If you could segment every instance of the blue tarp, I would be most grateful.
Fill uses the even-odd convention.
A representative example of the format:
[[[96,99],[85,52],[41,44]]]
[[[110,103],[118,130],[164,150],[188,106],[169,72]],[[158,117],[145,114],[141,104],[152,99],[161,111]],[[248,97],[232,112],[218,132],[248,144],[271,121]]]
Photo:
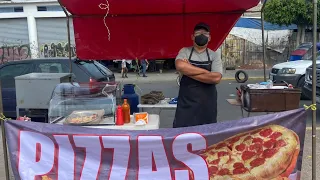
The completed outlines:
[[[240,18],[236,24],[235,27],[249,28],[256,29],[261,29],[261,19],[255,18]],[[273,24],[270,23],[265,21],[264,24],[264,29],[267,30],[293,30],[297,29],[297,26],[295,25],[285,26],[281,26]]]

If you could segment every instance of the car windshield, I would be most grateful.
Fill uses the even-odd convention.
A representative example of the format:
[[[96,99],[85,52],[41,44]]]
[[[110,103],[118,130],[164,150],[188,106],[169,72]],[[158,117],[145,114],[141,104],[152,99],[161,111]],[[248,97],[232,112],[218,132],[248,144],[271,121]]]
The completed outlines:
[[[317,56],[316,60],[320,60],[320,51],[317,52]],[[312,60],[312,55],[307,58],[305,59],[308,60]]]
[[[99,79],[97,80],[102,80],[106,78],[106,76],[109,76],[113,74],[110,70],[98,62],[93,60],[88,60],[90,61],[77,61],[77,63],[87,70],[90,74],[94,76],[94,78]]]
[[[310,49],[313,45],[309,43],[305,43],[307,44],[302,44],[296,49]]]

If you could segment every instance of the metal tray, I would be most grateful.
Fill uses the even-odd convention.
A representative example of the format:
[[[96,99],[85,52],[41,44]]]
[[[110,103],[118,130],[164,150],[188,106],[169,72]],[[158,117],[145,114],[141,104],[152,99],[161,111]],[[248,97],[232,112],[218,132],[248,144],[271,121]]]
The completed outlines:
[[[104,110],[103,109],[101,110],[96,110],[78,111],[74,111],[65,119],[64,124],[72,125],[76,125],[93,124],[99,124],[101,121],[104,114]],[[70,122],[75,118],[79,118],[79,120],[83,120],[83,122]],[[96,116],[91,119],[89,119],[93,116]],[[87,119],[84,119],[85,118]]]

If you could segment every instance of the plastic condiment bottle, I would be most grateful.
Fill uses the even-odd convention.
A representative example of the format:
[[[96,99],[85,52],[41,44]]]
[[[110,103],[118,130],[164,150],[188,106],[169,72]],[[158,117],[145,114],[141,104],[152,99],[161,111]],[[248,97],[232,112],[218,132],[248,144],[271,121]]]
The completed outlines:
[[[122,108],[124,123],[130,123],[130,106],[128,102],[127,103],[127,99],[124,99],[124,104],[123,102]]]
[[[117,107],[117,111],[116,114],[117,112],[116,125],[123,125],[124,124],[124,120],[123,116],[122,107],[120,105]]]

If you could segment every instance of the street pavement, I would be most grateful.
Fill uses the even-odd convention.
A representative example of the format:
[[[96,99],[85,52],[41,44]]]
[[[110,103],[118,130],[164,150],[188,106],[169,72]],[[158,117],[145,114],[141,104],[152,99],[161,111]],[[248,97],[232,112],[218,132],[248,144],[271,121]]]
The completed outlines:
[[[141,83],[145,82],[164,81],[169,81],[176,80],[178,74],[175,74],[175,71],[171,70],[167,71],[163,71],[163,73],[156,72],[148,73],[147,74],[148,78],[140,77],[134,73],[130,73],[128,74],[128,78],[121,78],[121,74],[119,73],[115,73],[116,78],[118,81],[129,82],[137,82]],[[248,70],[244,70],[248,75],[249,79],[263,79],[264,77],[264,71],[261,69],[252,69]],[[223,79],[226,80],[235,80],[235,74],[237,70],[226,70],[223,75]],[[270,69],[266,69],[266,76],[268,80]],[[242,78],[245,76],[241,75],[239,76]]]
[[[130,73],[128,78],[123,80],[123,83],[132,83],[137,85],[142,91],[136,91],[139,95],[148,93],[153,90],[162,91],[166,97],[177,97],[179,88],[176,83],[175,79],[177,75],[172,72],[170,73],[157,74],[155,73],[151,74],[146,78],[139,77],[137,78],[135,74]],[[229,104],[226,100],[227,99],[235,98],[236,92],[236,88],[241,85],[234,80],[224,80],[217,86],[218,94],[218,122],[233,120],[237,120],[242,118],[241,111],[239,106],[233,106]],[[311,142],[312,138],[310,126],[311,126],[311,110],[308,114],[307,122],[308,126],[306,133],[304,149],[303,165],[302,174],[302,180],[311,180]],[[175,111],[173,110],[163,110],[160,112],[160,121],[161,119],[160,128],[171,128],[173,122]],[[245,83],[253,83],[260,82],[263,75],[263,71],[261,77],[261,71],[258,73],[254,71],[252,71],[252,76],[254,76],[253,72],[255,72],[257,79],[252,79]],[[5,180],[3,157],[2,155],[0,158],[0,180]],[[317,147],[320,147],[320,130],[319,126],[320,118],[320,109],[317,113],[318,117],[317,119],[318,127],[317,133],[319,137],[316,138],[317,143]],[[317,148],[317,179],[320,179],[320,155],[319,148]],[[304,104],[308,105],[311,104],[311,101],[301,101],[299,106],[303,107]],[[251,116],[261,115],[265,115],[265,113],[251,113]],[[117,72],[116,76],[118,81],[122,81],[119,74]],[[155,110],[151,110],[150,113],[159,113]],[[229,73],[230,79],[232,79],[232,73]],[[0,149],[0,154],[3,155],[2,148]]]

